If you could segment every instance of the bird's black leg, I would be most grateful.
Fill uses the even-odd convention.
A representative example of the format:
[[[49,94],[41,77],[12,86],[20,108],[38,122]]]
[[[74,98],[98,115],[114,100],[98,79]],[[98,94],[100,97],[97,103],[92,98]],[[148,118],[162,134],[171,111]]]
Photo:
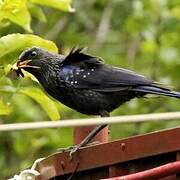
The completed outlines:
[[[74,147],[70,152],[70,157],[72,160],[72,155],[82,147],[86,146],[99,132],[107,126],[107,124],[103,124],[105,125],[100,125],[93,129],[83,141],[79,144]],[[109,117],[109,113],[106,111],[101,111],[100,113],[101,117]]]

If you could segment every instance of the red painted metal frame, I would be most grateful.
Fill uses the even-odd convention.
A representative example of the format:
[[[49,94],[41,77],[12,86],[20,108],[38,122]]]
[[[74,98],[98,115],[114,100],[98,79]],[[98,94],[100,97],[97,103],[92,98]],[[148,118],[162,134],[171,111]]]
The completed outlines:
[[[69,153],[67,152],[61,153],[57,153],[50,156],[38,163],[37,162],[36,170],[40,172],[41,176],[37,179],[48,179],[57,176],[74,173],[74,171],[79,172],[96,168],[104,167],[108,166],[108,167],[123,163],[128,161],[142,158],[155,156],[171,152],[180,151],[180,128],[175,128],[164,131],[161,131],[144,135],[133,137],[112,142],[108,143],[100,144],[93,146],[82,148],[79,152],[75,154],[72,161],[69,160]]]
[[[176,161],[178,162],[169,163],[155,168],[151,169],[136,173],[132,174],[119,177],[110,178],[104,179],[102,180],[141,180],[150,179],[148,180],[158,179],[169,176],[175,174],[180,173],[180,161]]]

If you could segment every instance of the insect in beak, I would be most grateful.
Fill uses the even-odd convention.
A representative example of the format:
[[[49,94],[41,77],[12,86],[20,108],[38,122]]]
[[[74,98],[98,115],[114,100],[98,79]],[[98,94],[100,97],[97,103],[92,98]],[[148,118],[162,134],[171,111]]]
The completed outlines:
[[[15,71],[18,77],[20,77],[18,76],[24,77],[24,75],[20,67],[19,68],[17,64],[19,63],[16,63],[12,65],[11,70]]]
[[[16,72],[19,77],[20,74],[23,78],[24,76],[24,75],[21,69],[22,68],[28,67],[35,68],[41,68],[37,66],[32,66],[27,64],[33,60],[29,60],[21,61],[20,60],[18,61],[14,64],[12,66],[12,70],[16,71]]]
[[[29,67],[28,63],[32,61],[33,60],[27,60],[23,61],[19,61],[12,65],[12,70],[18,70],[20,68]]]
[[[13,64],[12,68],[13,70],[17,70],[19,68],[31,67],[32,68],[40,68],[40,67],[32,65],[27,64],[33,60],[28,60],[20,61],[20,59],[17,63]]]

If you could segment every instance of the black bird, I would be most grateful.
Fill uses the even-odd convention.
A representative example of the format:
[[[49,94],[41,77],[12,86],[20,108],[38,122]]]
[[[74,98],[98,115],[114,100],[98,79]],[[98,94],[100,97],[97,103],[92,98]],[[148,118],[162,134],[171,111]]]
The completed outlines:
[[[180,93],[176,92],[164,87],[162,87],[157,83],[131,71],[105,64],[102,60],[96,57],[83,53],[82,49],[72,49],[68,56],[57,54],[52,54],[47,51],[37,47],[33,47],[26,50],[20,55],[19,60],[13,67],[16,71],[18,75],[24,76],[21,70],[21,68],[27,71],[35,76],[48,94],[62,103],[79,112],[90,115],[94,115],[109,116],[109,113],[124,103],[136,97],[138,98],[148,94],[154,94],[180,98]],[[92,131],[79,146],[75,148],[73,152],[85,145],[102,129],[107,125],[101,125]]]

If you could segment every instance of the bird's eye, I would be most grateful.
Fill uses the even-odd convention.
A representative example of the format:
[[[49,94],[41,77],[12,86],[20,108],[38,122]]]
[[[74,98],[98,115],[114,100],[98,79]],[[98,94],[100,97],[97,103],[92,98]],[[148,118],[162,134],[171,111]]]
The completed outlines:
[[[36,51],[32,51],[31,54],[32,57],[34,57],[38,54],[37,53]]]

